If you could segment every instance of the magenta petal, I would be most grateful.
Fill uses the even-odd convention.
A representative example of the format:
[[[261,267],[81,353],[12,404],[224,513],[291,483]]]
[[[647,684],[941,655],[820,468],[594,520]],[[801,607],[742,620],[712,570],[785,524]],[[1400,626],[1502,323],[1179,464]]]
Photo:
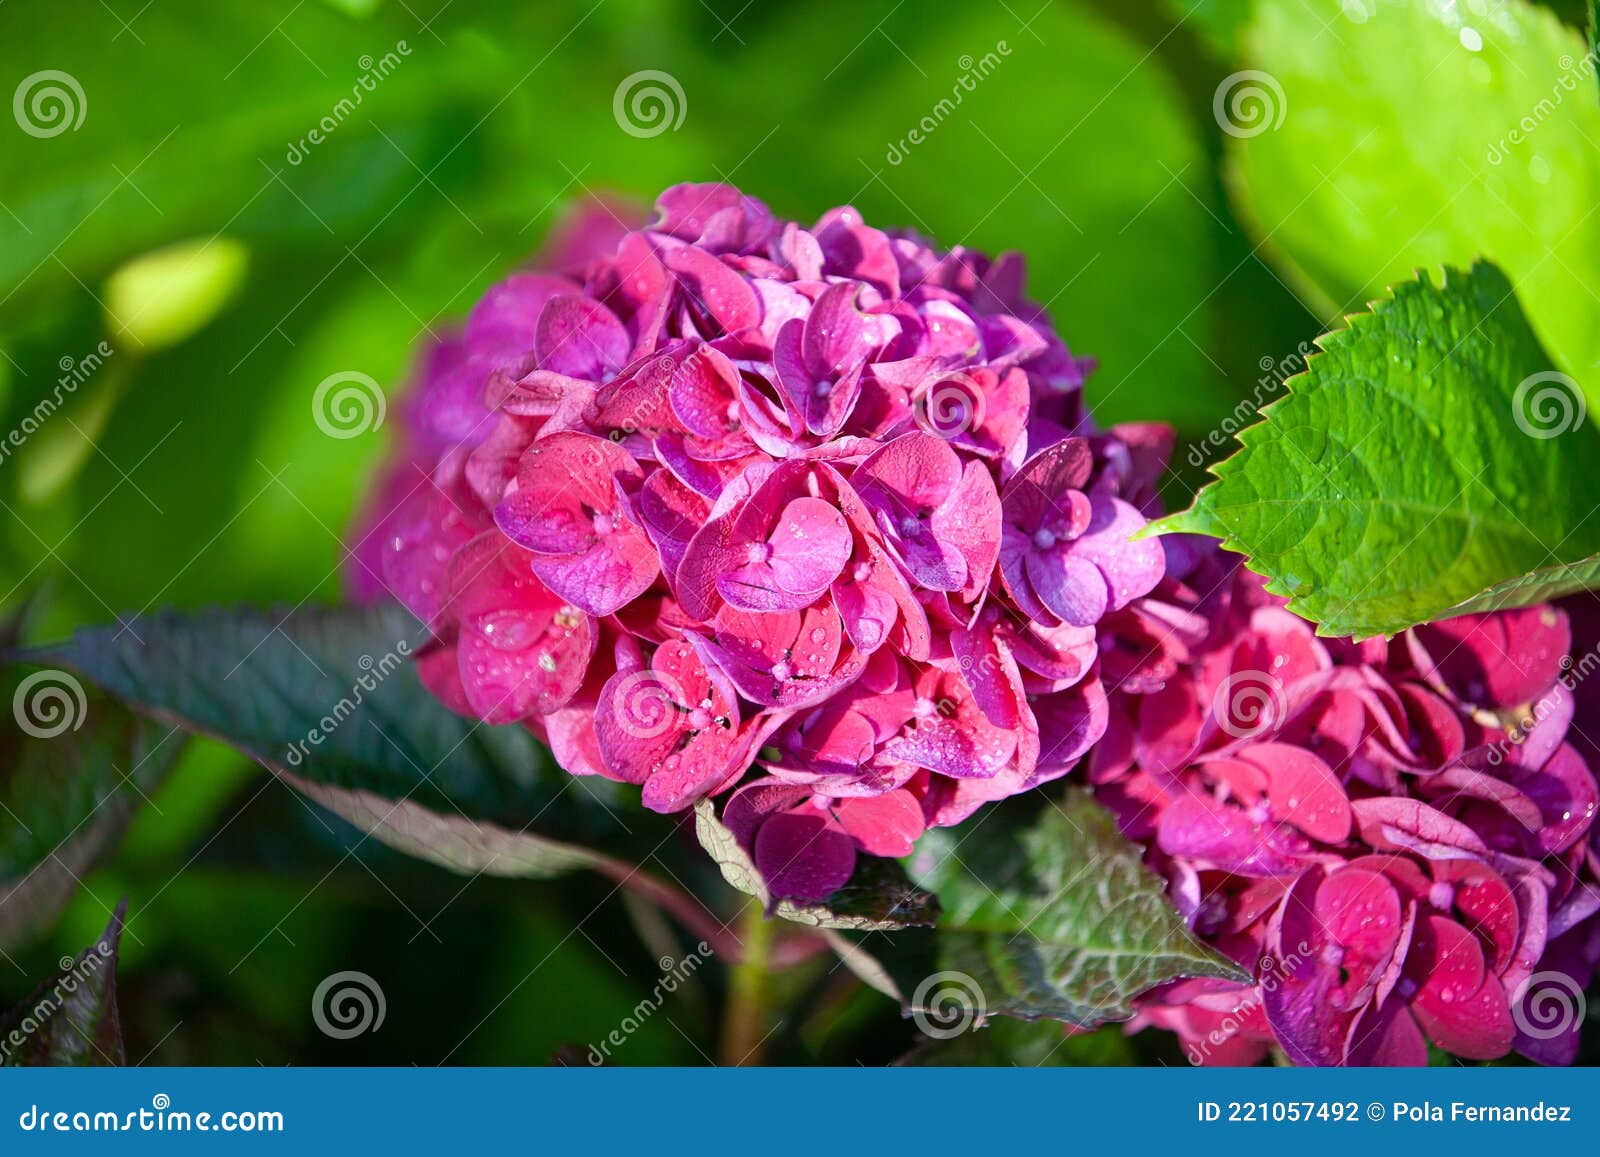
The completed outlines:
[[[898,858],[911,854],[915,841],[924,831],[925,821],[920,804],[912,793],[902,790],[894,790],[878,796],[846,799],[836,802],[835,809],[839,823],[856,841],[863,850],[873,855]]]
[[[1090,677],[1065,691],[1037,697],[1031,705],[1037,723],[1040,740],[1037,777],[1041,782],[1067,773],[1105,734],[1110,719],[1107,695],[1098,678]]]
[[[1051,446],[1028,459],[1006,485],[1003,500],[1006,519],[1029,533],[1059,519],[1058,505],[1070,494],[1081,490],[1091,475],[1093,457],[1086,440],[1081,438],[1068,438]]]
[[[632,524],[602,540],[581,554],[555,557],[536,557],[531,562],[532,569],[546,585],[575,605],[596,616],[610,615],[639,596],[651,585],[659,571],[658,556],[647,536]]]
[[[1072,543],[1069,549],[1074,557],[1091,561],[1103,574],[1109,595],[1109,609],[1118,611],[1132,600],[1151,591],[1165,574],[1165,555],[1158,540],[1129,541],[1130,536],[1145,526],[1146,520],[1133,507],[1119,499],[1112,499],[1106,511],[1097,502],[1094,516],[1083,536]]]
[[[1563,744],[1541,767],[1516,770],[1511,778],[1517,787],[1536,803],[1541,813],[1543,821],[1537,832],[1540,850],[1546,854],[1556,854],[1571,846],[1591,829],[1600,799],[1595,779],[1583,759],[1571,745]]]
[[[1495,1059],[1509,1051],[1516,1032],[1505,993],[1497,977],[1486,973],[1477,939],[1453,920],[1431,915],[1420,919],[1407,962],[1407,974],[1423,978],[1410,1006],[1426,1035],[1443,1049],[1469,1059]]]
[[[1256,743],[1242,750],[1238,757],[1261,768],[1267,774],[1267,795],[1274,818],[1291,824],[1313,838],[1328,844],[1340,844],[1349,836],[1352,825],[1350,806],[1343,787],[1331,769],[1322,759],[1297,746],[1277,743]]]
[[[790,502],[779,517],[777,526],[768,541],[771,551],[770,563],[780,588],[791,593],[821,592],[837,577],[851,553],[851,537],[842,515],[825,501],[813,498],[801,498]]]
[[[1048,609],[1066,623],[1077,626],[1091,626],[1103,617],[1111,601],[1111,592],[1105,577],[1093,563],[1058,549],[1047,552],[1034,550],[1027,552],[1024,558],[1025,571],[1032,589]]]
[[[576,378],[598,380],[627,362],[631,340],[625,328],[615,315],[598,302],[576,295],[551,297],[540,314],[536,329],[534,346],[541,369]]]
[[[1369,1008],[1350,1033],[1347,1063],[1355,1065],[1393,1067],[1421,1067],[1427,1065],[1429,1059],[1427,1043],[1415,1019],[1399,999],[1390,999],[1379,1008]]]
[[[669,396],[673,410],[689,431],[702,437],[718,437],[736,425],[738,372],[724,355],[708,345],[700,345],[676,359],[669,381]]]
[[[1441,860],[1479,858],[1489,851],[1472,828],[1419,801],[1392,797],[1357,800],[1350,805],[1362,838],[1377,849],[1411,851],[1428,859]]]
[[[1498,708],[1518,707],[1537,699],[1562,673],[1561,661],[1571,651],[1571,631],[1566,613],[1547,605],[1489,614],[1467,615],[1417,628],[1407,638],[1420,669],[1466,702]]]
[[[856,306],[859,287],[849,281],[832,284],[816,301],[805,324],[802,339],[802,354],[808,374],[814,379],[838,380],[851,368],[864,362],[881,342],[880,336]]]
[[[758,325],[761,317],[760,301],[746,280],[716,256],[694,247],[678,247],[667,252],[665,262],[687,294],[696,311],[713,324],[716,330],[708,336],[730,333]]]
[[[1300,861],[1283,853],[1263,839],[1258,826],[1240,809],[1219,803],[1206,794],[1180,789],[1161,814],[1157,837],[1157,845],[1170,855],[1192,857],[1225,870],[1248,876],[1292,875],[1302,867]]]
[[[473,309],[466,326],[465,335],[468,348],[485,358],[489,367],[514,364],[525,354],[534,350],[537,323],[547,303],[555,296],[574,293],[579,287],[567,278],[543,274],[522,273],[514,275],[490,288]]]
[[[733,605],[752,610],[794,610],[808,605],[824,592],[842,570],[851,553],[852,540],[842,515],[827,503],[811,497],[792,500],[779,515],[768,541],[748,543],[742,565],[733,565],[716,576],[717,591]]]
[[[771,817],[760,826],[754,841],[754,859],[774,896],[804,901],[825,899],[848,881],[854,870],[856,854],[854,841],[845,833],[829,825],[824,816],[802,812],[786,812]]]

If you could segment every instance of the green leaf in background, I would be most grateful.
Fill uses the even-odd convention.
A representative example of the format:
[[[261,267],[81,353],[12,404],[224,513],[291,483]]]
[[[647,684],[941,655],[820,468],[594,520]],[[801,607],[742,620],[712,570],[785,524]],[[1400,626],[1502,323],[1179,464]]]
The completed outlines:
[[[1162,520],[1154,529],[1212,534],[1236,551],[1324,635],[1381,636],[1439,617],[1490,589],[1534,571],[1585,560],[1600,550],[1593,463],[1600,459],[1600,432],[1583,420],[1584,404],[1575,384],[1552,370],[1504,275],[1486,262],[1464,274],[1449,270],[1438,288],[1425,275],[1396,287],[1391,298],[1320,339],[1307,371],[1289,380],[1285,397],[1265,409],[1265,420],[1241,433],[1241,451],[1214,468],[1216,476],[1188,510]]]
[[[1163,0],[1163,8],[1175,22],[1188,28],[1203,41],[1210,50],[1223,60],[1231,59],[1238,47],[1238,41],[1253,12],[1255,0]]]
[[[1596,101],[1595,64],[1583,37],[1549,11],[1518,0],[1493,4],[1490,11],[1423,0],[1347,3],[1336,0],[1261,0],[1245,46],[1245,63],[1268,74],[1281,126],[1231,140],[1235,191],[1261,237],[1283,257],[1301,291],[1331,321],[1422,266],[1467,265],[1482,254],[1499,263],[1510,277],[1536,331],[1564,370],[1583,384],[1591,407],[1600,402],[1600,233],[1600,101]]]
[[[1544,567],[1495,585],[1450,609],[1449,615],[1487,612],[1526,606],[1549,601],[1582,591],[1600,590],[1600,554],[1572,562]]]
[[[24,677],[0,680],[19,726],[0,729],[0,952],[11,950],[46,931],[95,863],[115,847],[135,811],[146,804],[184,746],[186,736],[176,730],[136,716],[117,703],[100,695],[89,695],[70,673],[47,668]]]
[[[884,974],[863,973],[861,959],[845,958],[870,983],[881,985],[886,976],[908,1012],[925,1016],[947,1033],[951,1018],[973,1024],[995,1014],[1029,1020],[1048,1019],[1086,1028],[1131,1016],[1130,1000],[1151,988],[1178,978],[1204,976],[1248,981],[1248,975],[1193,938],[1165,893],[1163,882],[1143,865],[1140,849],[1121,836],[1112,817],[1084,791],[1074,786],[1030,817],[1023,808],[990,808],[959,828],[930,830],[907,862],[913,881],[937,894],[943,911],[935,929],[853,939],[854,948],[876,959]]]
[[[11,213],[0,216],[0,309],[15,310],[76,278],[91,283],[132,251],[225,228],[248,240],[303,244],[370,220],[398,227],[423,204],[414,194],[422,171],[443,185],[478,153],[471,145],[455,157],[478,107],[503,94],[468,43],[449,54],[427,51],[433,39],[401,5],[361,22],[318,5],[298,5],[285,15],[262,7],[176,0],[134,15],[137,41],[86,29],[46,7],[11,5],[0,11],[0,42],[28,45],[29,57],[50,71],[23,80],[30,130],[0,133],[0,178]],[[320,127],[326,138],[307,148],[307,136]],[[446,32],[459,17],[447,14],[436,31]]]
[[[535,876],[590,865],[599,857],[566,841],[588,842],[625,832],[622,795],[610,781],[593,781],[563,774],[525,728],[489,726],[454,715],[422,687],[408,655],[426,634],[404,609],[389,605],[359,610],[305,609],[284,615],[259,612],[165,614],[77,632],[69,641],[25,652],[26,661],[66,667],[155,718],[212,736],[240,749],[378,839],[460,871]]]
[[[72,960],[64,960],[59,973],[0,1021],[0,1066],[120,1066],[126,1063],[117,998],[116,973],[118,948],[123,928],[125,904],[119,904],[100,939]]]
[[[820,927],[864,931],[885,931],[931,925],[937,917],[940,904],[934,895],[912,884],[898,863],[875,856],[858,855],[856,871],[847,883],[824,901],[798,902],[785,899],[775,902],[760,872],[729,829],[718,819],[713,802],[706,798],[695,806],[695,831],[702,846],[720,868],[725,880],[737,890],[756,899],[768,912],[798,923]]]
[[[736,56],[736,65],[690,85],[690,122],[703,110],[711,125],[746,120],[755,93],[770,140],[735,177],[750,192],[804,221],[847,199],[875,225],[916,229],[943,244],[1022,252],[1028,262],[1028,294],[1045,306],[1073,351],[1100,359],[1086,397],[1105,422],[1144,417],[1202,430],[1235,400],[1202,349],[1213,348],[1218,267],[1212,181],[1196,129],[1172,80],[1144,46],[1086,3],[1059,1],[1023,14],[985,5],[956,5],[933,21],[911,4],[886,12],[869,5],[843,5],[823,17],[812,5],[775,7],[783,27]],[[771,78],[791,75],[796,60],[825,62],[780,87]],[[840,110],[840,92],[850,93],[848,115]]]

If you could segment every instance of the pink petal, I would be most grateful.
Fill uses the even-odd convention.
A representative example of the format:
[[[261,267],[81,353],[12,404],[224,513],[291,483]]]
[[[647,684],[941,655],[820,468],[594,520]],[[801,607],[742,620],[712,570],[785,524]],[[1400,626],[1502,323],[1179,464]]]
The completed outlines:
[[[1104,615],[1111,602],[1111,591],[1106,578],[1092,562],[1059,549],[1046,552],[1029,550],[1024,557],[1024,567],[1031,588],[1050,611],[1068,624],[1079,626],[1092,626]]]
[[[714,255],[695,247],[679,247],[666,252],[665,264],[674,274],[697,311],[716,327],[709,336],[730,333],[758,325],[761,318],[760,301],[745,279]]]
[[[598,380],[626,363],[632,343],[626,329],[613,313],[594,300],[576,295],[563,295],[550,298],[539,315],[534,344],[540,368],[574,378]]]
[[[824,899],[847,883],[855,868],[855,844],[849,835],[830,825],[821,814],[802,812],[781,813],[766,820],[756,834],[753,857],[773,896],[805,901]]]
[[[899,858],[911,854],[916,840],[923,832],[925,823],[920,804],[911,792],[896,789],[878,796],[838,800],[834,807],[840,826],[855,839],[862,850],[874,855]]]
[[[1256,743],[1242,750],[1238,756],[1267,772],[1267,794],[1273,818],[1292,824],[1311,837],[1327,844],[1339,844],[1349,837],[1352,825],[1350,806],[1342,784],[1324,761],[1300,747],[1277,743]]]

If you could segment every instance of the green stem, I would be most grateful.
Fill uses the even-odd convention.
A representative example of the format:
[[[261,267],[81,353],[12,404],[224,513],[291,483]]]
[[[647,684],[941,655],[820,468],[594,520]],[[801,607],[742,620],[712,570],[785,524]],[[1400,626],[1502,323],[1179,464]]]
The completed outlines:
[[[753,1066],[761,1064],[766,1035],[764,1027],[768,995],[769,961],[772,934],[771,925],[758,902],[751,900],[740,921],[741,955],[731,972],[720,1045],[721,1063],[728,1066]]]

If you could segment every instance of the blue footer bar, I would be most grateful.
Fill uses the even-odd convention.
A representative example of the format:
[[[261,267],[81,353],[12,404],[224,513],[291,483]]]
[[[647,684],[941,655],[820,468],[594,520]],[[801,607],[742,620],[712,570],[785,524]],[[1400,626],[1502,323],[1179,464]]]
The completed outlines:
[[[1596,1070],[1458,1069],[1415,1070],[1108,1070],[893,1069],[889,1070],[253,1069],[0,1070],[0,1154],[43,1152],[92,1144],[102,1151],[169,1152],[192,1146],[221,1153],[236,1147],[301,1154],[385,1147],[404,1154],[471,1143],[514,1144],[523,1152],[638,1153],[643,1146],[732,1148],[766,1155],[913,1145],[921,1152],[969,1154],[1033,1134],[1068,1153],[1112,1145],[1144,1152],[1174,1142],[1192,1152],[1237,1152],[1239,1144],[1287,1144],[1299,1154],[1450,1138],[1452,1157],[1535,1138],[1592,1145],[1600,1134],[1600,1079]]]

